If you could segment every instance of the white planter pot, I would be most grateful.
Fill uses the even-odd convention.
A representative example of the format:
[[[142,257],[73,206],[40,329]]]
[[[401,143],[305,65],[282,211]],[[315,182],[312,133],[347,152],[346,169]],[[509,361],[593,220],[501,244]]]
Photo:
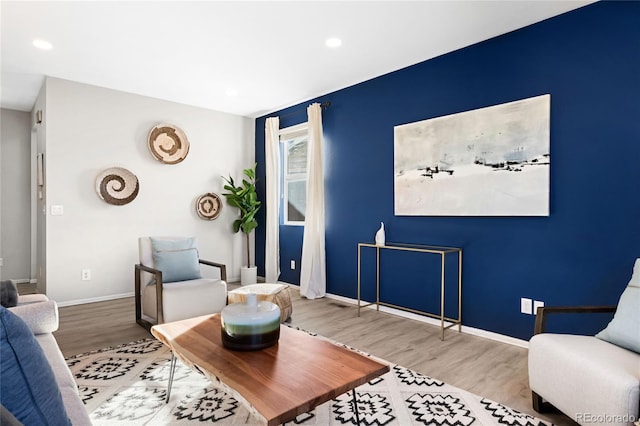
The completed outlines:
[[[258,267],[255,266],[251,267],[242,267],[241,270],[241,285],[247,285],[256,284],[257,282],[257,268]]]

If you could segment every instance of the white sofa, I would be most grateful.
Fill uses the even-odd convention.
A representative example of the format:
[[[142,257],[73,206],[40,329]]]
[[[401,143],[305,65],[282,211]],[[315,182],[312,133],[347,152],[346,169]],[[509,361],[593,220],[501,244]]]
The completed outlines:
[[[23,295],[18,297],[18,305],[8,309],[20,317],[28,326],[34,334],[36,340],[42,349],[52,369],[61,394],[66,412],[73,425],[83,426],[92,425],[88,413],[79,395],[76,383],[71,373],[52,333],[58,329],[58,310],[56,302],[48,299],[45,295],[36,294],[32,295]]]

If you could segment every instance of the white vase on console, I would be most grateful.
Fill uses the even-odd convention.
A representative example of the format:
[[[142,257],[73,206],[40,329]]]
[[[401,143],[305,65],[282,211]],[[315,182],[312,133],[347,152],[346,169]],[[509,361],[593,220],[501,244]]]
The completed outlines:
[[[385,244],[385,233],[384,224],[382,221],[381,224],[380,229],[376,232],[375,237],[375,244],[378,246],[384,246]]]

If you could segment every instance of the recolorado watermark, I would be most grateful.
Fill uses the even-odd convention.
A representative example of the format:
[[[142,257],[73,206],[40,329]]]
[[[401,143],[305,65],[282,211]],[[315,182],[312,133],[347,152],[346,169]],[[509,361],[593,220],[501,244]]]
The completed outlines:
[[[629,414],[619,415],[600,414],[588,413],[576,413],[576,421],[581,424],[598,423],[612,424],[617,423],[632,423],[638,420],[635,416]]]

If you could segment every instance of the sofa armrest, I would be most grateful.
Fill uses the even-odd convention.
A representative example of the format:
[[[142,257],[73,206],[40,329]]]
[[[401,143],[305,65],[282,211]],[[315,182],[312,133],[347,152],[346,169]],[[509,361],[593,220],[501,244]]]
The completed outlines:
[[[226,265],[224,264],[214,262],[202,259],[199,259],[199,263],[209,266],[216,267],[220,269],[220,272],[221,280],[226,281],[227,279],[226,269]]]
[[[24,295],[18,295],[18,306],[21,305],[27,304],[36,303],[47,301],[49,300],[47,296],[43,294],[28,294]]]
[[[617,306],[559,306],[557,307],[538,307],[536,314],[536,318],[534,330],[534,335],[545,332],[547,316],[550,314],[585,313],[612,313],[616,311]]]
[[[40,334],[51,333],[57,330],[59,325],[59,320],[57,303],[52,300],[23,304],[8,309],[20,317],[28,326],[31,331],[35,334]]]

